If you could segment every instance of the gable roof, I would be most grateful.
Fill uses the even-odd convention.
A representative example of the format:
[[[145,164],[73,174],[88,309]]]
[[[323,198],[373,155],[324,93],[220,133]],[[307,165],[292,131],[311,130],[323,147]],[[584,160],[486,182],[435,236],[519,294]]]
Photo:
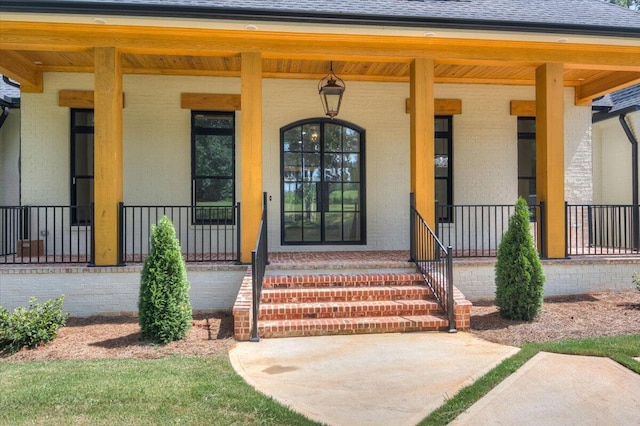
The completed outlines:
[[[109,14],[143,16],[221,19],[243,19],[364,25],[419,26],[433,28],[442,28],[511,31],[560,32],[564,33],[640,37],[640,13],[597,0],[511,0],[507,1],[491,0],[350,0],[341,2],[329,0],[117,0],[68,0],[64,1],[46,0],[3,0],[0,4],[0,10],[20,12],[47,13]]]

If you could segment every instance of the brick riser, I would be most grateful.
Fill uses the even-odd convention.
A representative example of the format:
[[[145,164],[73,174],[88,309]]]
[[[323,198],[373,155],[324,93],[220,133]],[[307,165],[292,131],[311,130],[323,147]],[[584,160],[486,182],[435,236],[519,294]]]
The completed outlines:
[[[405,273],[401,274],[352,274],[281,276],[267,276],[264,280],[260,311],[259,332],[260,337],[283,337],[421,331],[448,330],[448,322],[442,314],[441,308],[432,298],[431,291],[425,285],[419,285],[421,278],[420,274]]]

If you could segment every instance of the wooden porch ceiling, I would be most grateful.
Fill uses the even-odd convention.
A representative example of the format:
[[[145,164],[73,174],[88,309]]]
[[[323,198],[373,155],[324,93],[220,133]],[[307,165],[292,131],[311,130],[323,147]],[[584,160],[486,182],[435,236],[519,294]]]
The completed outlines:
[[[241,66],[240,53],[244,51],[258,51],[262,53],[263,78],[319,79],[327,73],[332,59],[335,72],[344,80],[409,82],[409,67],[413,57],[435,57],[435,83],[535,85],[535,68],[547,62],[563,62],[565,86],[576,87],[576,102],[585,104],[595,97],[640,82],[640,47],[627,46],[579,45],[554,43],[396,37],[344,36],[312,34],[258,33],[252,32],[175,29],[144,27],[100,27],[103,31],[96,34],[96,26],[86,25],[4,22],[0,37],[0,72],[22,83],[25,91],[40,91],[43,72],[94,72],[94,46],[113,46],[121,49],[124,74],[141,74],[227,76],[239,77]]]

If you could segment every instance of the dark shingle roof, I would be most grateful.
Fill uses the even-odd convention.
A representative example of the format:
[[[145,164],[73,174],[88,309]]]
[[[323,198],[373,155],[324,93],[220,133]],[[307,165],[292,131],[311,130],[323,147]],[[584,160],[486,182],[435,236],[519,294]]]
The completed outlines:
[[[614,92],[609,95],[611,99],[613,106],[610,112],[614,112],[633,106],[640,105],[640,84],[639,84]]]
[[[35,12],[108,13],[130,15],[199,17],[249,19],[271,19],[302,22],[311,21],[324,22],[398,25],[526,31],[553,31],[589,34],[603,33],[608,28],[608,35],[640,36],[640,13],[597,0],[387,0],[153,0],[70,0],[64,1],[42,0],[3,0],[0,4],[0,10],[29,10]]]

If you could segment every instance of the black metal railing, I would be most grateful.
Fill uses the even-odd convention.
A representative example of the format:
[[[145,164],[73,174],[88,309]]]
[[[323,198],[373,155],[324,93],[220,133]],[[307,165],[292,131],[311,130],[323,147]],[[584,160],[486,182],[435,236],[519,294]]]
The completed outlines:
[[[640,253],[640,208],[629,205],[572,205],[566,204],[567,255],[627,255]]]
[[[437,220],[436,235],[443,244],[453,248],[453,257],[495,257],[502,238],[508,227],[509,221],[515,210],[515,205],[436,205],[436,217],[441,219]],[[544,241],[538,238],[539,231],[543,231],[545,224],[545,214],[544,203],[530,206],[531,214],[530,229],[537,247],[544,254]]]
[[[262,286],[266,268],[269,262],[268,257],[267,222],[267,195],[265,191],[263,194],[263,208],[256,246],[256,248],[252,253],[252,317],[250,341],[259,342],[258,327],[259,309],[262,290]]]
[[[240,262],[240,202],[234,206],[131,206],[120,204],[121,263],[131,263],[142,262],[149,255],[152,230],[152,226],[157,224],[164,215],[172,221],[186,262],[206,262],[229,261]]]
[[[415,196],[411,192],[410,197],[410,261],[414,262],[424,278],[425,282],[433,292],[434,296],[448,318],[450,332],[456,332],[454,305],[453,282],[453,264],[451,247],[446,249],[417,210],[415,206]]]
[[[92,263],[92,232],[91,219],[93,215],[93,206],[0,206],[0,264],[11,264]]]

